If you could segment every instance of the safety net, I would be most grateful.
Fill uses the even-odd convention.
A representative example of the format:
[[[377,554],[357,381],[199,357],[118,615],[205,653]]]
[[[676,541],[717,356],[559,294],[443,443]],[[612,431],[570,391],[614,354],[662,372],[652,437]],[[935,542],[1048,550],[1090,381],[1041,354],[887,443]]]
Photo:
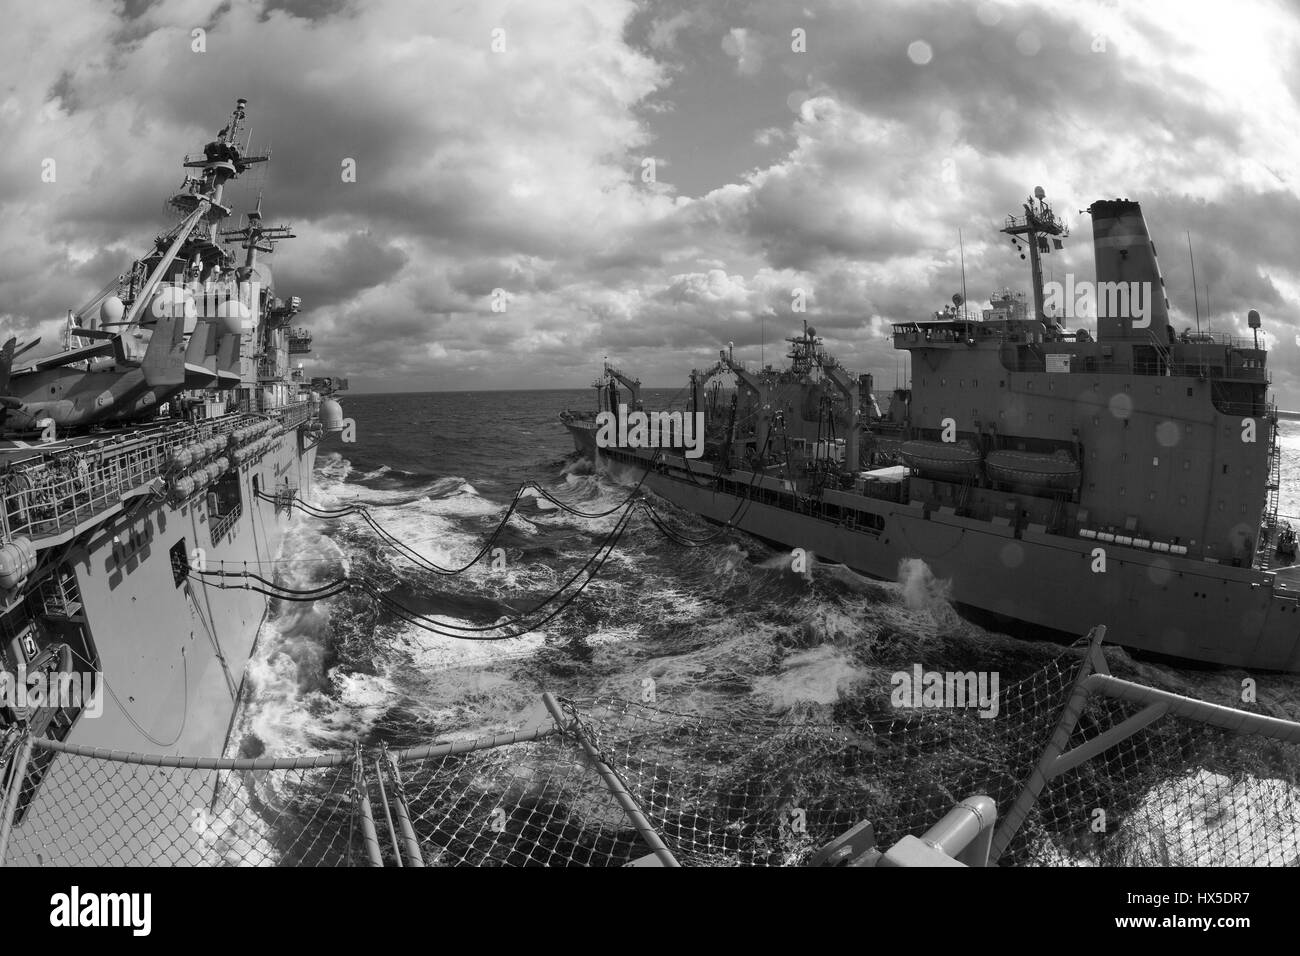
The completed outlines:
[[[882,850],[908,834],[921,834],[964,798],[979,793],[993,798],[998,818],[990,862],[1006,865],[1295,865],[1300,862],[1300,724],[1147,688],[1110,676],[1096,641],[1064,653],[1024,679],[1000,688],[995,718],[968,708],[882,706],[872,713],[796,708],[779,717],[719,720],[611,697],[544,699],[551,717],[533,726],[485,737],[455,736],[404,749],[357,745],[353,751],[285,758],[211,759],[94,751],[10,731],[4,742],[3,860],[6,865],[423,866],[800,865],[857,823],[869,820]]]

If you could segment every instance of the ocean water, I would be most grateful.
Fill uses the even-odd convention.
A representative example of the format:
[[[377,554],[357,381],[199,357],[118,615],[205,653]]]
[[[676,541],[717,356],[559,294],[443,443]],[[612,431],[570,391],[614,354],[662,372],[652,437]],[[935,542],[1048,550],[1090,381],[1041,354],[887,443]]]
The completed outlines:
[[[959,618],[922,565],[900,583],[876,582],[838,566],[815,563],[808,574],[794,573],[787,555],[736,532],[698,550],[669,542],[643,518],[636,518],[598,577],[563,614],[540,630],[506,642],[469,642],[428,633],[351,594],[315,604],[277,603],[249,669],[251,685],[236,737],[245,753],[293,754],[383,740],[395,744],[506,729],[542,717],[540,693],[640,697],[649,677],[659,706],[701,714],[775,714],[799,703],[831,705],[855,693],[855,685],[879,685],[880,670],[913,661],[941,670],[951,659],[1003,670],[1003,682],[1060,651],[1056,644],[1006,639]],[[523,481],[534,480],[584,512],[610,509],[625,499],[635,476],[596,473],[577,455],[557,416],[565,407],[586,408],[592,401],[591,390],[404,394],[345,398],[345,414],[357,421],[356,443],[327,442],[320,451],[314,504],[326,509],[363,503],[382,527],[441,566],[459,566],[474,556]],[[417,567],[384,545],[358,517],[323,521],[298,514],[274,570],[282,584],[304,588],[348,574],[368,577],[406,606],[448,622],[483,625],[534,607],[580,567],[617,519],[578,519],[532,497],[525,499],[497,543],[507,551],[503,570],[485,560],[460,576],[441,576]],[[1239,673],[1147,663],[1151,674],[1222,700]],[[1282,512],[1300,516],[1300,423],[1284,422]],[[1268,683],[1283,705],[1300,715],[1300,679],[1274,676]],[[712,527],[660,503],[689,534],[702,535]]]
[[[653,679],[657,706],[679,712],[738,719],[783,715],[797,707],[830,718],[887,707],[890,673],[919,663],[927,670],[997,670],[1004,686],[1062,653],[1058,644],[1020,640],[985,630],[957,616],[924,565],[914,562],[900,583],[879,582],[815,560],[808,573],[794,573],[788,556],[734,531],[703,548],[683,548],[637,517],[597,578],[563,615],[536,631],[506,642],[468,642],[429,633],[350,593],[315,605],[276,602],[250,666],[248,695],[236,726],[235,744],[242,755],[289,755],[384,743],[397,746],[482,735],[544,720],[541,695],[613,695],[637,701]],[[357,442],[322,445],[313,502],[323,509],[363,503],[382,528],[443,566],[464,564],[477,552],[522,483],[531,479],[584,512],[610,509],[624,500],[637,476],[598,473],[577,456],[557,416],[564,407],[590,408],[589,390],[344,396],[345,414],[357,422]],[[532,496],[525,498],[497,543],[507,551],[504,569],[485,561],[459,576],[439,576],[416,566],[380,542],[361,519],[321,520],[298,513],[274,570],[280,583],[301,589],[348,574],[367,578],[409,608],[451,623],[484,624],[532,608],[586,562],[617,518],[575,518]],[[1238,701],[1243,672],[1135,660],[1116,652],[1130,676],[1229,705]],[[1300,677],[1270,675],[1259,679],[1264,712],[1300,718]],[[1284,469],[1300,479],[1300,423],[1283,423]],[[661,502],[677,524],[696,537],[713,528]],[[1283,486],[1281,511],[1300,516],[1300,481]],[[648,405],[672,394],[647,391]],[[1100,622],[1079,621],[1080,634]]]

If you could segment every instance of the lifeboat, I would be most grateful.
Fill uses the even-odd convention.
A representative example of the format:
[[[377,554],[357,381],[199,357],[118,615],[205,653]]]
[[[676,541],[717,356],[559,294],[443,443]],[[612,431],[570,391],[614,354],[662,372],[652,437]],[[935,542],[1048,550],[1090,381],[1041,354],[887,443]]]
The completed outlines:
[[[0,589],[11,591],[20,588],[36,565],[35,551],[26,537],[17,537],[0,547]]]
[[[988,479],[1000,482],[1060,491],[1072,490],[1078,488],[1081,478],[1080,468],[1067,451],[1062,449],[1051,453],[1040,453],[1005,450],[990,452],[984,461]]]
[[[978,474],[981,458],[980,453],[967,442],[949,443],[927,440],[911,440],[904,443],[900,451],[905,462],[918,472],[946,478],[972,479]]]
[[[195,488],[195,479],[189,476],[183,476],[173,480],[171,490],[176,501],[184,501],[194,494]]]

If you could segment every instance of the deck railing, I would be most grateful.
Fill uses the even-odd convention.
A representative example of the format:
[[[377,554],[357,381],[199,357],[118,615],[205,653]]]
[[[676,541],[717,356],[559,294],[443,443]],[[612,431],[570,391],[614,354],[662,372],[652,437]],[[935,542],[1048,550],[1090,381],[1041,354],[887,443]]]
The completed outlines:
[[[316,404],[305,401],[274,410],[266,415],[233,414],[195,424],[179,422],[162,424],[121,435],[97,439],[57,451],[43,452],[37,446],[30,457],[11,461],[0,479],[0,529],[6,541],[21,534],[35,540],[62,534],[109,509],[167,472],[173,448],[216,436],[223,436],[253,421],[268,417],[278,421],[287,431],[312,418],[316,411]]]

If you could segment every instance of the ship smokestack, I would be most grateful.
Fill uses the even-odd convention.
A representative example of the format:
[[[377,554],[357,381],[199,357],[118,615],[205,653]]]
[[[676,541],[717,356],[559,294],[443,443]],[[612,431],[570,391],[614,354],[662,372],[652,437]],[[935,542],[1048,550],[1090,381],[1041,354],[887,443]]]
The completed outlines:
[[[1130,340],[1150,341],[1152,335],[1162,344],[1166,342],[1168,333],[1168,304],[1163,280],[1139,203],[1117,199],[1096,201],[1087,209],[1092,216],[1096,273],[1096,305],[1099,341]]]

